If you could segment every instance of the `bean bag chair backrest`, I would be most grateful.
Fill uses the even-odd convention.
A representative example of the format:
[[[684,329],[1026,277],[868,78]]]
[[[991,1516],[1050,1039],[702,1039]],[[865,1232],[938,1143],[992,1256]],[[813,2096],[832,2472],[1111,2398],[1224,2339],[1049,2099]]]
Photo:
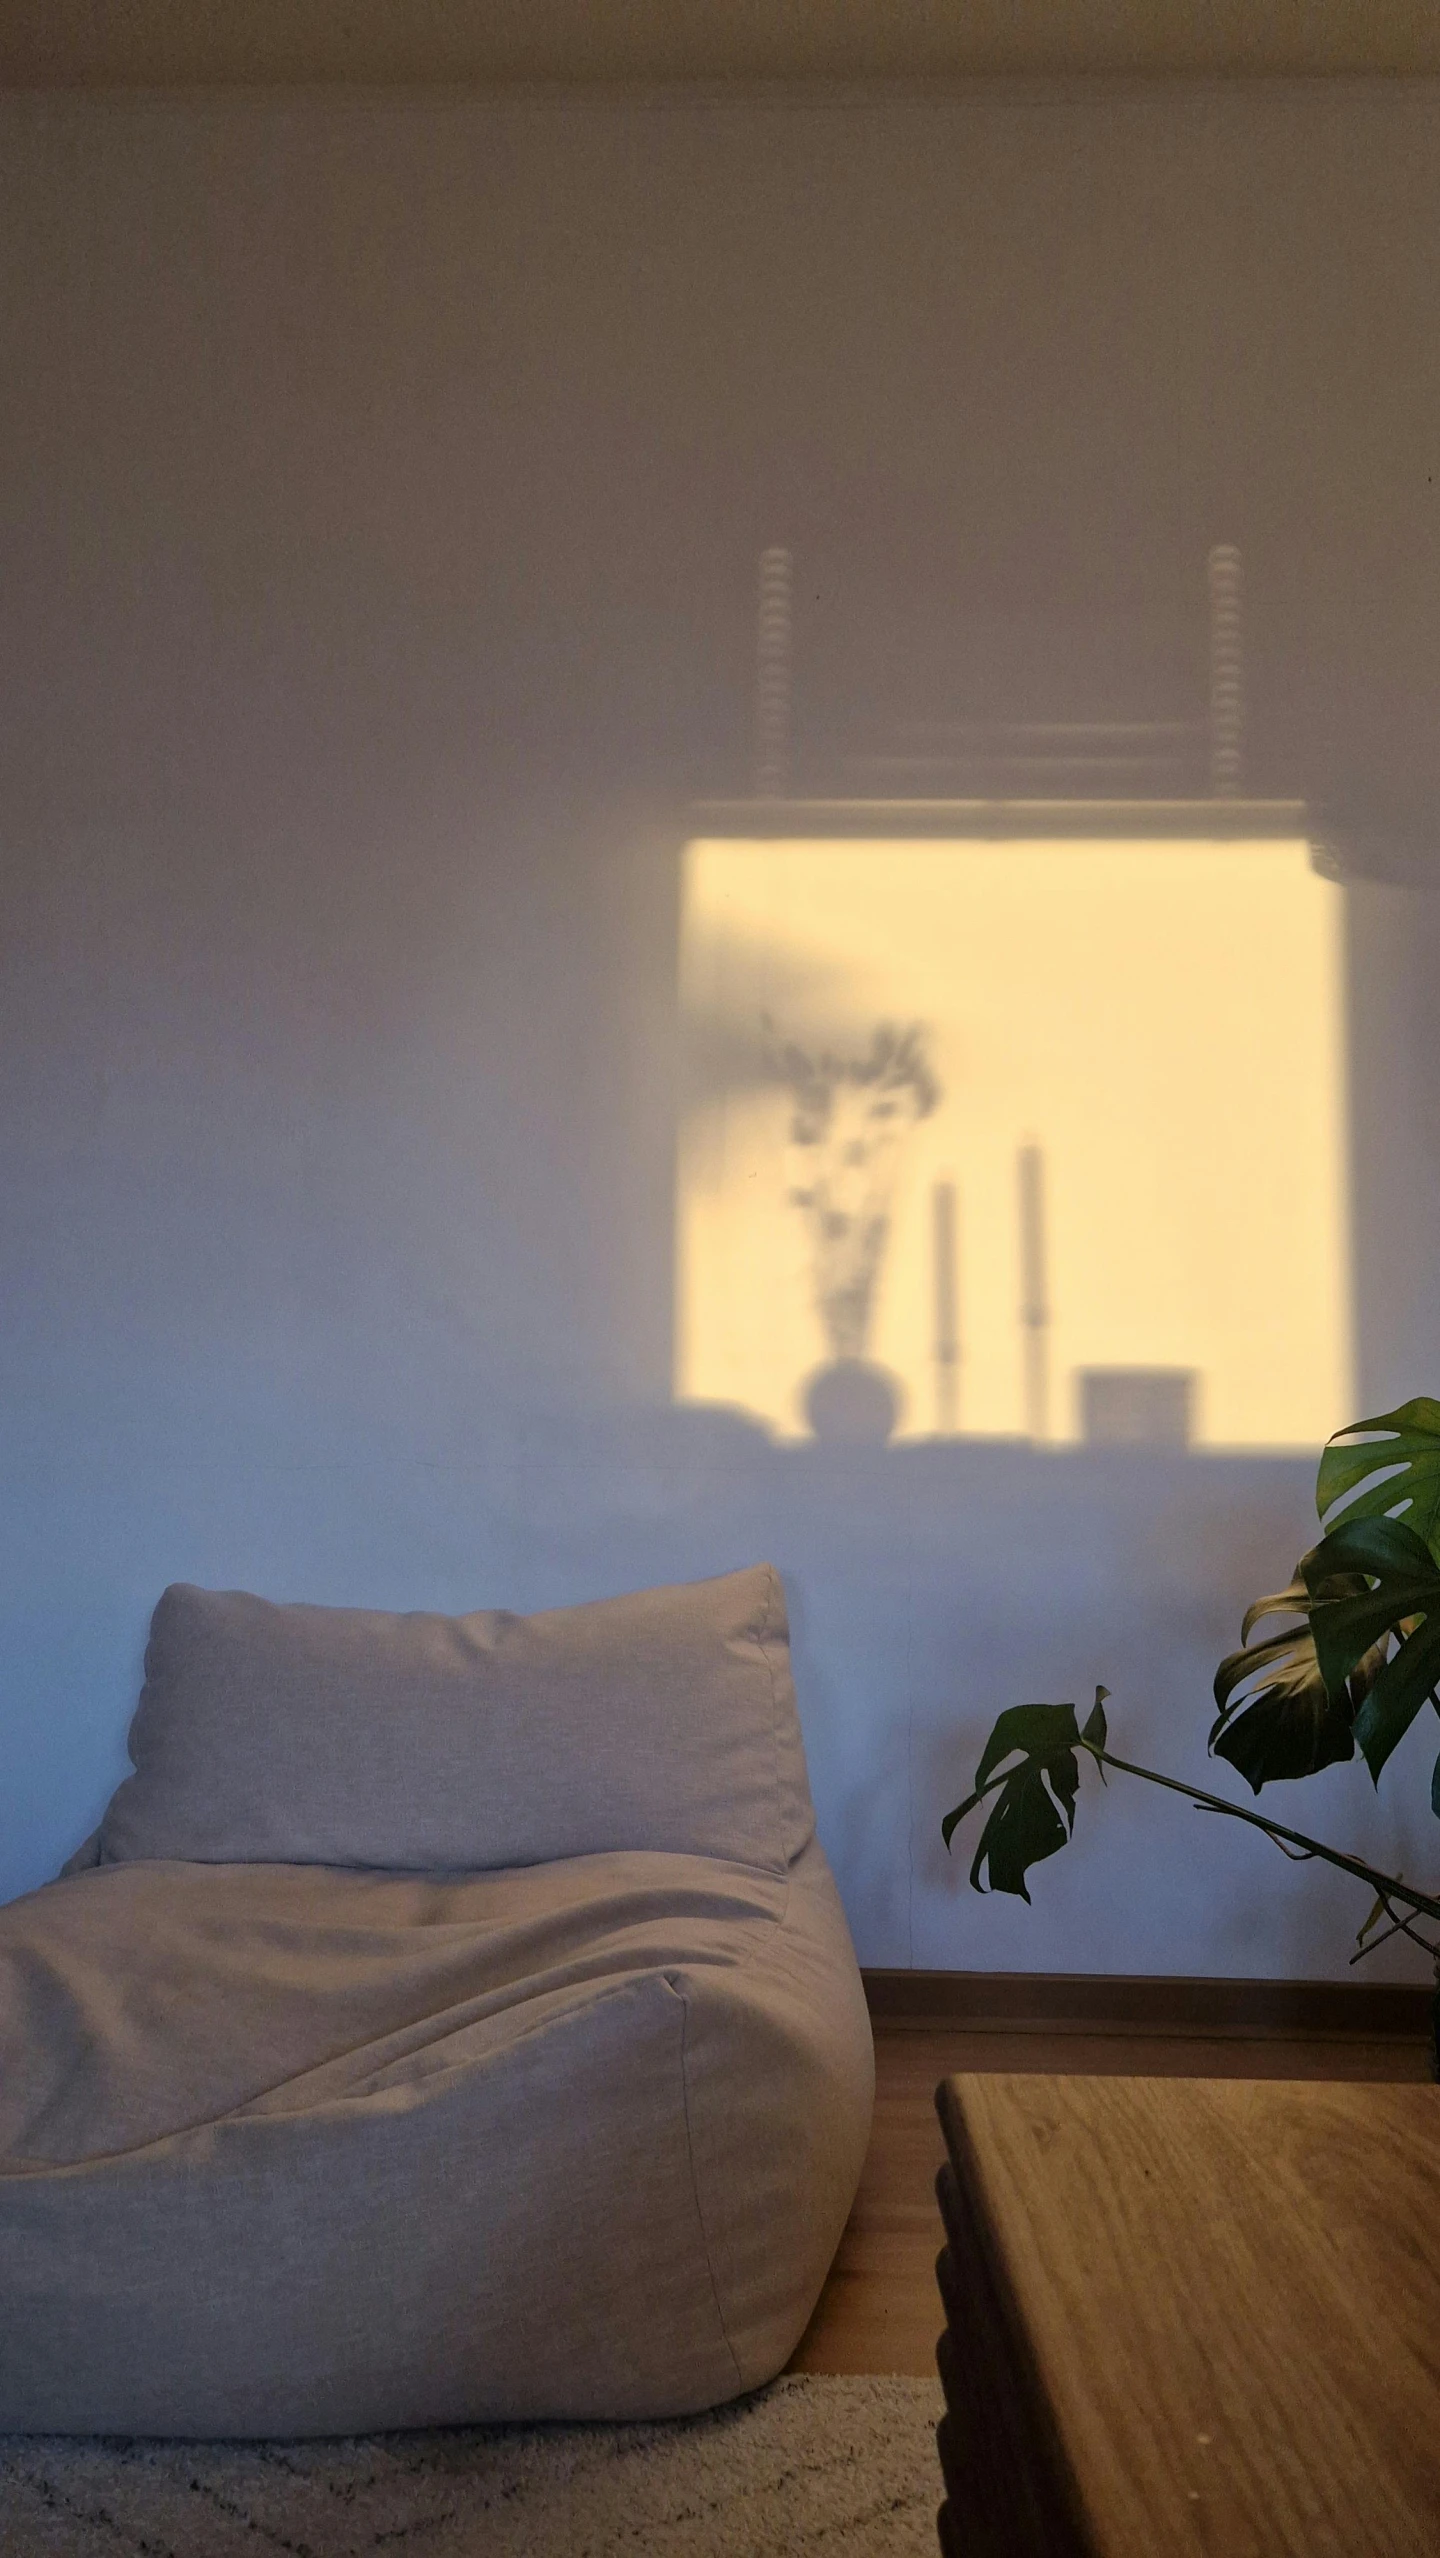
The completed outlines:
[[[130,1750],[135,1772],[118,1787],[86,1860],[180,1859],[475,1871],[613,1850],[683,1851],[783,1872],[812,1835],[813,1817],[791,1676],[784,1596],[773,1568],[761,1565],[720,1578],[531,1615],[489,1610],[459,1617],[273,1603],[249,1594],[170,1586],[154,1612]]]

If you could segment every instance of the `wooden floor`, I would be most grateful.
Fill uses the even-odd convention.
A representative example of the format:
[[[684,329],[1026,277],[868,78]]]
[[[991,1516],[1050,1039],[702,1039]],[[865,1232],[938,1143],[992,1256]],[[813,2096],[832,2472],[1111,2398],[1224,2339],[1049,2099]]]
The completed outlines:
[[[1027,2071],[1179,2076],[1423,2081],[1429,2074],[1427,2049],[1421,2040],[1346,2035],[1324,2040],[1268,2036],[1263,2040],[1014,2029],[1002,2031],[876,2026],[877,2095],[872,2139],[857,2199],[817,2309],[789,2367],[794,2371],[838,2374],[896,2373],[935,2377],[935,2343],[943,2322],[933,2271],[942,2240],[933,2184],[944,2153],[933,2099],[940,2078],[957,2071]]]

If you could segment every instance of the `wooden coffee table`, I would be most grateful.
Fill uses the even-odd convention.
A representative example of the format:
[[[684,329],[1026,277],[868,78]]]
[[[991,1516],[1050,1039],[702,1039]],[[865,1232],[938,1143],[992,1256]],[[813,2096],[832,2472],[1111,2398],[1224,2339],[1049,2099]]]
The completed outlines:
[[[952,2076],[936,2094],[949,2157],[938,2184],[948,2243],[937,2268],[948,2322],[938,2353],[947,2404],[939,2442],[947,2494],[939,2531],[948,2558],[1292,2558],[1440,2558],[1440,2088],[1421,2085],[1028,2076]]]

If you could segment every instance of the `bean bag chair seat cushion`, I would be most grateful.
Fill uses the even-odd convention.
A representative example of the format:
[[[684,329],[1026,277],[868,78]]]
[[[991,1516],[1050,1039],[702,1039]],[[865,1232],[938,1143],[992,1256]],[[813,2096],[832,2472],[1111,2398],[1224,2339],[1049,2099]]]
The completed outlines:
[[[0,1912],[0,2430],[226,2436],[311,2435],[502,2418],[623,2418],[688,2413],[760,2384],[785,2364],[813,2307],[859,2178],[873,2089],[869,2025],[845,1921],[808,1808],[779,1583],[763,1566],[716,1582],[532,1618],[375,1618],[371,1612],[275,1608],[240,1594],[169,1592],[157,1612],[128,1780],[76,1868]]]

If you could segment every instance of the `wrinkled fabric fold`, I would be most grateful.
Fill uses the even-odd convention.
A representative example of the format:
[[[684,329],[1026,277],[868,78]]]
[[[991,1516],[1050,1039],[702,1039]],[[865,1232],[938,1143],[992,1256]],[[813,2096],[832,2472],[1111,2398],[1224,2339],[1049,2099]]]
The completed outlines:
[[[709,2405],[774,2375],[801,2334],[843,2225],[863,2156],[872,2088],[869,2028],[847,1929],[823,1855],[813,1839],[784,1874],[701,1856],[625,1851],[468,1876],[137,1860],[80,1871],[0,1911],[0,2430],[238,2435],[323,2433],[504,2417],[659,2415]]]

